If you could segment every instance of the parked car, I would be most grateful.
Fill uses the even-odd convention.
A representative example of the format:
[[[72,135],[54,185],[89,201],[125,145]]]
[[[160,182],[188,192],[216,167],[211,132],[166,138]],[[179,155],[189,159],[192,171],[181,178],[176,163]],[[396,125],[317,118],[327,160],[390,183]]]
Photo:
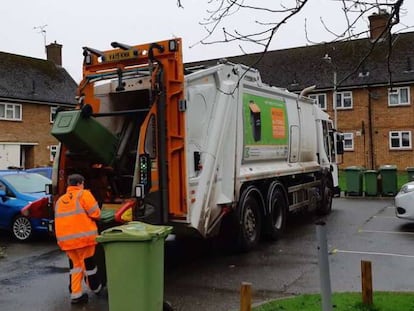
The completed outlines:
[[[38,168],[34,168],[26,169],[27,172],[36,173],[40,174],[50,179],[52,179],[52,172],[53,168],[51,167],[36,167]]]
[[[394,200],[395,202],[396,212],[396,216],[400,218],[412,220],[414,220],[414,180],[413,182],[409,182],[403,185],[400,190],[398,194],[396,195]]]
[[[51,179],[39,174],[22,171],[8,170],[10,171],[0,171],[0,229],[5,229],[10,231],[13,237],[20,241],[27,241],[35,235],[39,233],[48,233],[48,197],[45,191],[46,184],[51,184]]]

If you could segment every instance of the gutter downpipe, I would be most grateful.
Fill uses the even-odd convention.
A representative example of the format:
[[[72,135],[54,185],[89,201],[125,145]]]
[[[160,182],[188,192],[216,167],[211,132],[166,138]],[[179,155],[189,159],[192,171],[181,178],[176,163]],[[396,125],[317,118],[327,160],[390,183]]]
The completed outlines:
[[[373,134],[372,115],[372,99],[371,88],[368,87],[368,118],[369,124],[368,122],[369,140],[370,157],[371,165],[371,169],[374,169],[374,149]]]

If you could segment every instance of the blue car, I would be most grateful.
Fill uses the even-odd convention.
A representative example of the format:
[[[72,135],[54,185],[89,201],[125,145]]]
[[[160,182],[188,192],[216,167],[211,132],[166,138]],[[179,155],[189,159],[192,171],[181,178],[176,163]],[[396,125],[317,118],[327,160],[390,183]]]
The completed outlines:
[[[46,184],[51,184],[51,179],[36,173],[30,173],[23,171],[17,171],[12,170],[8,171],[0,171],[0,229],[4,229],[10,231],[13,237],[20,241],[29,241],[36,233],[48,233],[48,204],[49,200],[45,190]]]
[[[33,173],[37,173],[42,175],[50,179],[52,179],[52,172],[53,168],[51,167],[36,167],[38,168],[34,168],[26,169],[25,171]]]

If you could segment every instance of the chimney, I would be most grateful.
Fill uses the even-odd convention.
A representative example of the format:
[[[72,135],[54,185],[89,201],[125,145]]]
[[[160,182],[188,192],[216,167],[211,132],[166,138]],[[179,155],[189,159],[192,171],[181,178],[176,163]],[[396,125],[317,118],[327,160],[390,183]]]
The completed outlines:
[[[390,17],[390,15],[384,10],[380,9],[378,14],[374,13],[374,14],[368,17],[369,18],[370,26],[370,37],[371,41],[374,41],[383,34],[381,40],[385,39],[385,38],[388,33],[388,31],[383,32],[386,29],[388,21]]]
[[[62,45],[56,43],[56,40],[55,42],[48,45],[46,47],[47,60],[54,62],[56,65],[61,66],[62,66]]]

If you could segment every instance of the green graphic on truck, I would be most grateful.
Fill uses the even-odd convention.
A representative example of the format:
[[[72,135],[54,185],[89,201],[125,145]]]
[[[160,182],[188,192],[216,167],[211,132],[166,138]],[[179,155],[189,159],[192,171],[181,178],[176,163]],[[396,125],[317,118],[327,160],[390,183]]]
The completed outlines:
[[[286,159],[288,151],[288,121],[285,102],[280,100],[244,93],[243,98],[244,139],[244,154],[243,159],[246,161],[272,159]]]

